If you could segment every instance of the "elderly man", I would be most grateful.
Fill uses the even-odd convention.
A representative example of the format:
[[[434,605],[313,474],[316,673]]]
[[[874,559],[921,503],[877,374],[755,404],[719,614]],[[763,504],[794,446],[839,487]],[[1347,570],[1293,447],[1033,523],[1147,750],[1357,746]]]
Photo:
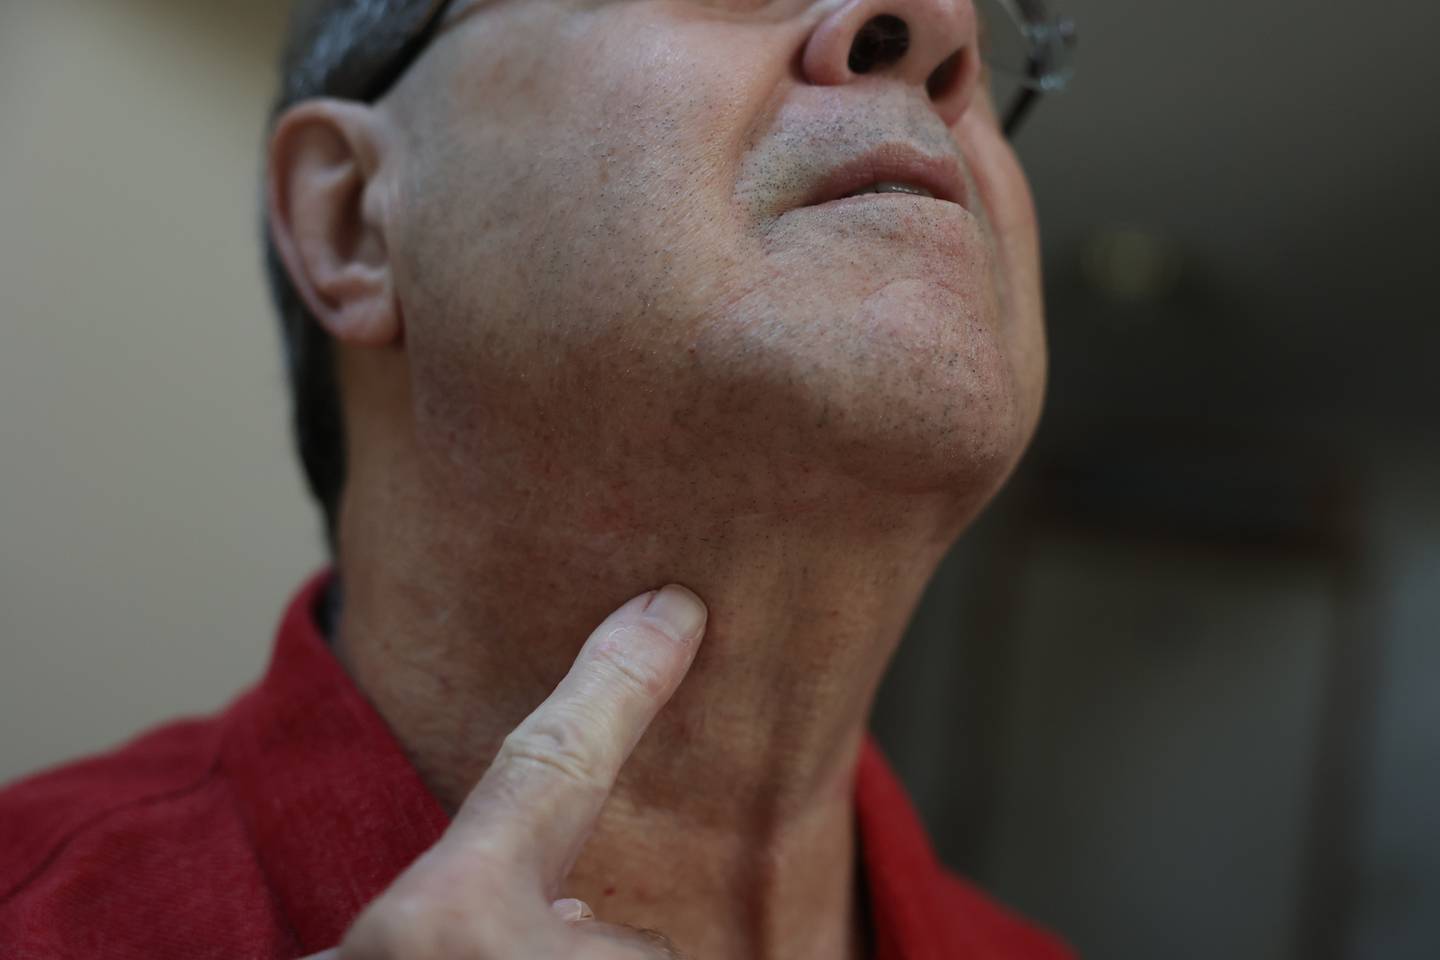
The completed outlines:
[[[1037,244],[1030,194],[987,91],[972,0],[697,0],[452,2],[320,0],[298,11],[268,153],[267,204],[272,269],[294,375],[301,454],[335,546],[335,569],[304,587],[284,619],[266,678],[219,716],[165,726],[113,753],[27,780],[0,796],[0,952],[14,957],[293,957],[333,950],[342,958],[1056,958],[1065,950],[939,867],[903,794],[865,733],[867,714],[884,668],[936,563],[1012,470],[1036,424],[1045,373]]]

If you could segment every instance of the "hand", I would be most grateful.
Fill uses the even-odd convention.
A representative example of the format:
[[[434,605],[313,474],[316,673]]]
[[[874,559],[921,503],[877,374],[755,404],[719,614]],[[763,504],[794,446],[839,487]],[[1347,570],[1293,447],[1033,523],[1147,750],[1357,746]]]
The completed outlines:
[[[619,770],[660,708],[666,703],[689,668],[706,624],[706,608],[690,590],[674,585],[632,599],[607,618],[588,638],[568,674],[547,700],[508,735],[489,770],[469,794],[446,833],[361,914],[338,948],[310,960],[619,960],[678,956],[662,935],[599,922],[580,900],[554,900],[615,782]]]

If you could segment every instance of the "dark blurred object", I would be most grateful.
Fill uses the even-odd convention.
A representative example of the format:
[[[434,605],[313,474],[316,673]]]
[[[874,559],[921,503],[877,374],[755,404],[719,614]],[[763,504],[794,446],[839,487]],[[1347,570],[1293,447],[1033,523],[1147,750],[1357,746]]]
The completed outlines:
[[[1440,376],[1440,336],[1430,263],[1440,206],[1440,113],[1426,104],[1440,72],[1431,53],[1440,7],[1413,0],[1372,12],[1347,4],[1076,3],[1067,8],[1085,28],[1085,54],[1070,91],[1048,104],[1019,138],[1045,228],[1052,363],[1048,408],[1034,447],[1010,487],[942,567],[882,693],[875,726],[930,821],[943,856],[1098,959],[1440,958],[1440,694]]]

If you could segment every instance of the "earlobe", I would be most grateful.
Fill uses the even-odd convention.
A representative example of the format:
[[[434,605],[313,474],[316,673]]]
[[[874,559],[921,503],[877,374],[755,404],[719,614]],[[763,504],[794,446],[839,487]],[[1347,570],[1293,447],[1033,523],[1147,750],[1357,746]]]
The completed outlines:
[[[270,138],[267,183],[268,221],[273,240],[295,286],[316,319],[339,341],[362,345],[387,345],[401,339],[401,315],[395,295],[386,239],[384,192],[379,176],[383,146],[376,113],[368,105],[340,100],[311,100],[295,106],[280,117]]]

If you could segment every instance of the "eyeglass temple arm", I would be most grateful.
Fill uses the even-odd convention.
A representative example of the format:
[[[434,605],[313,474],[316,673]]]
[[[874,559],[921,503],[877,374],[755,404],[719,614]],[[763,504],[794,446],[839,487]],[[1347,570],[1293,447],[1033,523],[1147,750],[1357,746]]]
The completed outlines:
[[[1003,132],[1008,137],[1013,136],[1041,98],[1041,92],[1036,86],[1028,85],[1021,88],[1008,106],[1003,119]],[[1032,57],[1027,66],[1027,75],[1033,81],[1041,77],[1042,63],[1038,58]]]
[[[384,96],[404,73],[411,67],[421,52],[428,46],[440,29],[452,0],[430,0],[429,7],[419,19],[413,32],[404,43],[378,71],[359,99],[372,103]]]

